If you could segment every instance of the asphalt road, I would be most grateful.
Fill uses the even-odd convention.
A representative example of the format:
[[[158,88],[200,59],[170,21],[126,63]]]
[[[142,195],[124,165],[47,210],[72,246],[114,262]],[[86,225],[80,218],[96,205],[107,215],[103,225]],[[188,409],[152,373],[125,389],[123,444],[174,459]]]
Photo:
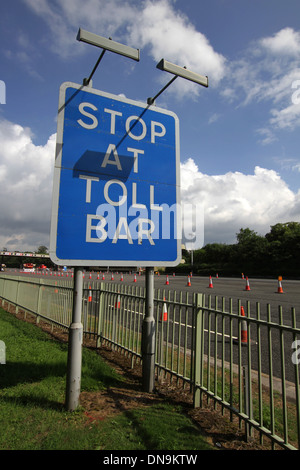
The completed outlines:
[[[164,274],[159,276],[155,273],[154,280],[154,288],[169,291],[198,292],[212,297],[212,303],[217,295],[220,303],[223,296],[226,300],[225,306],[228,307],[228,300],[232,298],[233,308],[236,309],[238,300],[240,300],[246,311],[247,302],[250,301],[251,316],[255,316],[256,308],[256,303],[260,303],[260,310],[261,318],[265,318],[267,309],[267,303],[271,306],[272,317],[277,318],[278,307],[282,305],[283,320],[290,325],[291,313],[291,308],[295,308],[297,317],[300,322],[300,280],[282,280],[282,284],[283,294],[278,293],[278,281],[276,278],[272,279],[263,279],[249,278],[249,282],[250,290],[246,290],[246,279],[238,278],[232,278],[212,277],[212,283],[213,287],[209,289],[209,277],[192,276],[190,279],[191,286],[187,286],[188,282],[187,276],[176,275],[174,278],[172,274],[168,276],[169,285],[165,285],[167,276]],[[145,275],[136,275],[136,283],[134,283],[134,274],[124,273],[122,282],[130,285],[145,286]],[[117,283],[121,282],[121,273],[113,272],[114,280],[111,279],[111,273],[105,273],[105,282],[112,282]],[[7,274],[23,275],[27,277],[46,277],[46,275],[41,273],[24,273],[12,270]],[[97,281],[98,272],[85,272],[85,280],[88,280],[91,273],[91,281]],[[66,273],[61,277],[55,277],[58,281],[66,278]],[[102,274],[99,274],[99,281],[102,281]]]
[[[271,304],[271,310],[277,313],[279,304],[282,307],[284,318],[290,318],[291,308],[294,307],[299,316],[300,321],[300,280],[284,280],[281,282],[283,290],[283,294],[278,294],[278,283],[277,279],[253,279],[249,278],[250,291],[245,289],[246,285],[246,279],[212,277],[212,283],[213,287],[209,289],[209,277],[192,276],[190,279],[191,286],[187,286],[188,281],[187,276],[182,276],[176,275],[174,278],[172,274],[168,276],[169,285],[166,285],[166,275],[155,275],[154,280],[154,287],[162,289],[176,291],[197,292],[213,297],[232,299],[235,305],[239,298],[245,307],[248,300],[252,307],[251,311],[255,312],[255,305],[259,301],[262,315],[266,309],[267,304]],[[111,280],[111,273],[105,273],[105,282],[120,282],[121,273],[114,273],[114,281]],[[123,283],[133,284],[134,274],[123,274]],[[140,276],[136,275],[136,285],[145,285],[145,276]],[[92,273],[92,280],[97,280],[97,273]],[[85,273],[85,279],[88,279],[89,274]]]

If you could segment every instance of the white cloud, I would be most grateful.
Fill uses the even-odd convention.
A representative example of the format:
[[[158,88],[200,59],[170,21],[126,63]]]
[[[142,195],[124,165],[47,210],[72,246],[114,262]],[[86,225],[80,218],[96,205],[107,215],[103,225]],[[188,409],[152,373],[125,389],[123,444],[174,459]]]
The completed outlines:
[[[260,40],[261,45],[271,52],[276,55],[280,55],[299,56],[300,52],[300,33],[296,31],[289,27],[288,27],[281,30],[271,37],[264,38]]]
[[[203,206],[204,212],[204,244],[212,242],[231,243],[237,241],[235,236],[241,228],[248,227],[263,235],[270,231],[270,226],[279,222],[300,221],[300,191],[296,194],[292,192],[276,171],[255,167],[253,175],[248,175],[237,172],[229,172],[223,175],[209,175],[201,173],[193,159],[189,159],[181,165],[182,199],[183,204],[188,203]]]
[[[215,122],[219,119],[221,115],[218,113],[214,113],[209,117],[208,122],[208,124],[211,124]]]
[[[134,41],[142,47],[148,48],[153,59],[158,62],[162,57],[181,66],[185,66],[193,71],[202,75],[208,75],[211,83],[218,83],[225,73],[225,58],[220,54],[215,51],[204,34],[196,30],[192,23],[179,11],[175,11],[171,4],[168,0],[155,1],[149,0],[145,2],[145,7],[139,12],[139,21],[134,23],[131,27],[131,36]],[[183,91],[183,87],[192,91],[197,95],[199,87],[186,82],[180,81],[181,94]]]
[[[276,109],[272,109],[271,112],[272,117],[270,119],[270,124],[277,128],[282,128],[280,129],[288,128],[292,130],[296,128],[296,127],[300,127],[300,105],[292,104],[280,110]]]
[[[205,35],[195,29],[189,20],[179,11],[175,10],[170,0],[147,0],[143,2],[127,2],[123,0],[88,0],[84,2],[78,0],[23,0],[37,15],[41,16],[48,25],[52,34],[50,44],[53,51],[64,58],[69,58],[81,51],[86,51],[86,45],[78,43],[74,49],[75,36],[79,26],[106,37],[111,36],[116,40],[131,46],[142,49],[142,54],[149,52],[151,57],[157,62],[162,58],[188,68],[203,75],[208,75],[211,84],[217,84],[225,74],[225,58],[214,50]],[[170,91],[181,96],[187,94],[198,95],[201,87],[185,80],[180,80],[179,87],[176,82]],[[165,80],[165,76],[160,79]]]
[[[26,5],[30,8],[47,23],[51,33],[51,39],[47,43],[53,51],[64,59],[72,57],[86,51],[86,45],[78,43],[74,48],[74,43],[79,27],[107,37],[112,35],[114,40],[120,40],[128,23],[132,23],[136,17],[134,7],[124,0],[111,0],[108,2],[104,0],[66,0],[23,0]]]
[[[54,162],[55,136],[51,136],[45,146],[36,146],[32,141],[30,130],[3,119],[0,123],[0,138],[1,142],[0,155],[0,209],[1,219],[0,248],[6,246],[10,249],[33,249],[47,241],[50,227],[52,177]]]
[[[273,142],[276,138],[277,131],[283,129],[294,130],[300,126],[300,110],[299,101],[292,98],[298,94],[292,87],[300,80],[299,60],[300,56],[300,32],[289,28],[284,28],[274,35],[253,42],[240,59],[230,63],[227,76],[229,85],[224,87],[221,93],[230,103],[237,102],[242,106],[246,106],[252,103],[263,103],[270,106],[268,120],[257,130],[264,136],[263,143]]]

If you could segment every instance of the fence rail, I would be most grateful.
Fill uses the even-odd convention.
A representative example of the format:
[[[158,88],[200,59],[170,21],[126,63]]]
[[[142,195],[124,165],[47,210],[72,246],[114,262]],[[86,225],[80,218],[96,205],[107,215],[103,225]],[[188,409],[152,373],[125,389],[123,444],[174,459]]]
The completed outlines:
[[[182,387],[190,387],[195,407],[203,406],[205,401],[219,407],[223,414],[227,409],[231,418],[238,416],[241,427],[244,426],[247,439],[257,433],[262,444],[267,438],[275,449],[277,445],[286,449],[300,449],[300,410],[298,344],[300,345],[300,329],[296,326],[296,309],[291,309],[290,319],[283,318],[282,308],[278,306],[278,312],[271,312],[271,305],[266,305],[263,312],[259,303],[253,307],[248,300],[243,310],[240,300],[234,307],[231,299],[208,296],[198,293],[168,291],[156,289],[154,301],[156,323],[156,368],[157,378],[166,377],[181,383]],[[83,291],[82,320],[85,336],[95,339],[97,347],[105,344],[116,350],[130,355],[133,367],[135,360],[141,360],[141,335],[145,304],[145,287],[85,280]],[[64,329],[69,327],[72,317],[73,279],[38,279],[2,274],[0,278],[0,296],[1,300],[36,316]]]

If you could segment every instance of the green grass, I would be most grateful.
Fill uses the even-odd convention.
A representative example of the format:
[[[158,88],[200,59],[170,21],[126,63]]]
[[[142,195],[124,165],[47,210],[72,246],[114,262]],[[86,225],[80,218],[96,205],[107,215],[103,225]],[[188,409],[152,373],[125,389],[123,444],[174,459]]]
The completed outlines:
[[[6,344],[6,364],[0,364],[0,450],[194,450],[211,449],[199,429],[185,414],[180,406],[162,402],[150,406],[128,410],[103,420],[89,420],[82,407],[71,413],[64,409],[67,360],[67,345],[55,340],[33,324],[27,323],[0,309],[0,339]],[[104,390],[108,387],[122,385],[123,377],[110,367],[94,352],[84,348],[82,355],[82,370],[81,391]]]

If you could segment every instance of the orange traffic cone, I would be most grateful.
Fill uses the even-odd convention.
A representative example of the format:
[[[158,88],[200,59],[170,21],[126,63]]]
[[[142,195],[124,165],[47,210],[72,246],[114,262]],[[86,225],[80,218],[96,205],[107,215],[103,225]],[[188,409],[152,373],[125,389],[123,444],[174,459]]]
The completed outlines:
[[[102,276],[102,280],[105,280],[105,276],[103,272]]]
[[[245,289],[246,291],[250,291],[250,287],[248,277],[246,277],[246,285]]]
[[[136,275],[135,273],[134,277],[134,281],[132,281],[136,283],[137,282]]]
[[[284,293],[283,290],[281,283],[281,280],[278,280],[278,291],[276,292],[280,293]]]
[[[191,286],[190,276],[188,276],[187,285],[187,286]]]
[[[123,274],[121,272],[121,279],[119,280],[123,281]]]
[[[115,308],[120,308],[120,295],[118,295],[115,305]]]
[[[111,276],[111,280],[114,280],[114,274],[112,272]]]
[[[246,320],[243,320],[241,324],[241,343],[243,344],[247,344],[247,324]],[[245,317],[244,309],[242,305],[241,307],[241,316],[244,317]]]
[[[209,286],[207,287],[212,288],[213,288],[213,285],[211,276],[210,275],[209,282]]]
[[[167,274],[166,279],[165,285],[169,285],[169,279]]]
[[[88,302],[92,302],[92,293],[91,286],[89,286],[89,291]]]
[[[163,321],[167,321],[168,317],[168,315],[167,306],[165,302],[164,302],[163,306],[163,310],[160,317],[160,322]],[[165,301],[165,298],[164,299]]]

